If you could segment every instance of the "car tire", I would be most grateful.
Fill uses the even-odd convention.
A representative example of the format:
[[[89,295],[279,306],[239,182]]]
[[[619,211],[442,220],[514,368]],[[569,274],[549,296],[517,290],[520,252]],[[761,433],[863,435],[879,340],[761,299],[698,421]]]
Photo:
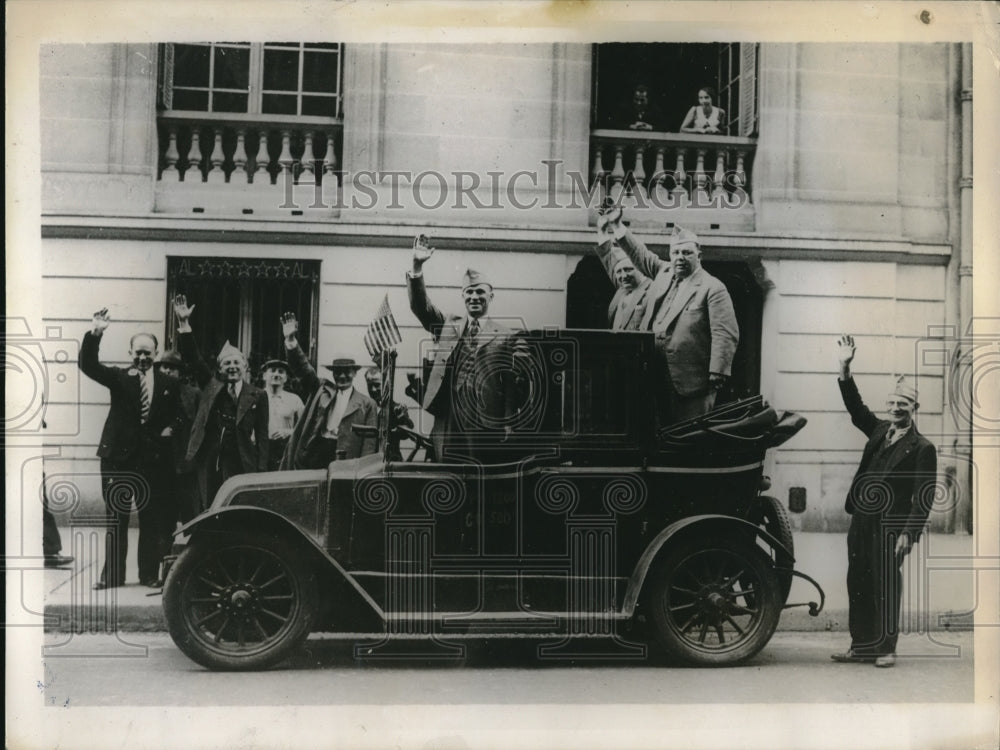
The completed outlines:
[[[793,579],[792,570],[794,566],[794,541],[792,528],[788,512],[778,499],[770,496],[758,496],[753,519],[755,523],[777,539],[787,550],[787,554],[779,550],[775,550],[775,562],[782,605],[787,601]]]
[[[300,546],[285,538],[257,532],[242,534],[213,535],[194,538],[172,566],[164,586],[163,603],[168,630],[177,647],[196,663],[214,670],[253,670],[266,668],[282,660],[301,644],[309,633],[318,612],[317,576]]]
[[[656,641],[670,660],[692,666],[735,666],[753,657],[767,644],[776,629],[782,606],[775,570],[763,550],[737,536],[706,539],[692,538],[682,541],[656,563],[650,574],[645,591],[646,608],[652,621]]]

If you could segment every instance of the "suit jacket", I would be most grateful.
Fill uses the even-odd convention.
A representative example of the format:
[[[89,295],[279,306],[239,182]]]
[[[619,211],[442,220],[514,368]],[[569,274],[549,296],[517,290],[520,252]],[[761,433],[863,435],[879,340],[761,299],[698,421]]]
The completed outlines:
[[[178,349],[183,359],[191,368],[196,380],[202,388],[197,411],[193,421],[185,460],[200,466],[213,465],[222,445],[216,441],[206,442],[206,430],[211,412],[220,394],[226,394],[226,385],[218,379],[202,360],[192,333],[179,333],[178,338]],[[268,430],[268,406],[266,392],[244,381],[237,403],[236,424],[236,435],[239,454],[244,472],[266,471],[268,464],[269,435]]]
[[[623,287],[618,287],[608,307],[608,327],[617,330],[639,330],[645,312],[648,293],[651,282],[649,278],[642,274],[638,286],[630,292],[626,291]],[[615,261],[612,243],[608,242],[598,245],[597,250],[598,256],[613,283],[615,282],[614,271]],[[623,297],[626,303],[622,306]],[[619,315],[619,306],[622,307]]]
[[[337,389],[334,383],[325,379],[320,379],[299,345],[286,353],[292,373],[300,379],[305,389],[312,393],[305,405],[302,416],[292,433],[280,465],[280,469],[314,469],[327,467],[309,465],[308,458],[314,443],[324,432],[329,411],[335,403]],[[359,436],[350,428],[354,424],[377,426],[377,408],[375,402],[355,388],[351,396],[338,428],[337,449],[345,451],[345,458],[356,458],[376,452],[376,438]]]
[[[679,286],[662,323],[654,327],[654,317],[658,304],[667,295],[673,276],[669,263],[647,249],[642,242],[627,231],[618,243],[631,258],[639,271],[652,280],[646,298],[646,305],[639,328],[667,334],[664,340],[658,337],[658,344],[667,362],[674,387],[681,396],[688,396],[708,392],[710,372],[730,376],[732,363],[739,339],[739,329],[731,299],[725,285],[702,268],[679,282]]]
[[[486,417],[486,427],[498,428],[500,420],[508,420],[516,414],[521,404],[518,381],[514,374],[512,357],[523,355],[525,348],[514,338],[512,330],[486,317],[479,319],[480,331],[476,339],[476,367],[481,368],[474,377],[479,389],[476,400],[481,409],[480,417]],[[424,384],[423,408],[436,418],[443,418],[450,412],[455,372],[453,357],[465,331],[468,321],[468,317],[442,313],[428,298],[423,277],[407,274],[410,308],[426,330],[433,335],[436,345],[430,372]]]
[[[853,378],[838,381],[843,400],[852,418],[852,423],[868,437],[859,467],[853,480],[845,502],[845,509],[850,515],[856,511],[877,513],[883,517],[893,517],[903,523],[903,530],[908,531],[913,541],[917,540],[922,532],[934,499],[936,483],[936,448],[917,431],[915,424],[889,448],[883,468],[874,472],[869,470],[876,452],[884,442],[891,423],[875,416],[863,402]]]
[[[134,461],[140,459],[169,460],[169,439],[161,440],[160,435],[166,427],[174,427],[179,413],[178,400],[181,385],[179,380],[154,370],[150,409],[147,424],[141,425],[140,390],[138,369],[111,367],[99,363],[99,348],[101,337],[87,331],[84,336],[80,352],[79,367],[84,374],[110,390],[110,409],[104,425],[97,453],[101,458],[123,462]],[[167,455],[160,456],[160,450],[167,447]]]

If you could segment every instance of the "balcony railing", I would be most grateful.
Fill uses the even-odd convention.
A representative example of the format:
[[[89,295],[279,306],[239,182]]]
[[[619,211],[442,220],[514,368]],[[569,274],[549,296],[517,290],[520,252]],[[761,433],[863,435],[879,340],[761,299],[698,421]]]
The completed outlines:
[[[258,203],[258,207],[288,208],[276,196],[290,192],[291,187],[300,184],[323,187],[323,193],[330,194],[339,188],[343,128],[341,120],[329,118],[270,115],[248,116],[217,113],[184,113],[168,111],[158,117],[159,148],[158,193],[173,195],[171,199],[158,202],[178,207],[176,196],[193,189],[202,195],[194,203],[212,203],[203,197],[206,188],[193,188],[194,184],[221,186],[244,194],[251,193],[267,194],[270,198]]]
[[[598,129],[593,131],[591,138],[593,165],[590,184],[612,200],[656,210],[709,208],[750,209],[752,205],[749,187],[756,142],[751,138],[719,135],[642,132],[627,130]]]

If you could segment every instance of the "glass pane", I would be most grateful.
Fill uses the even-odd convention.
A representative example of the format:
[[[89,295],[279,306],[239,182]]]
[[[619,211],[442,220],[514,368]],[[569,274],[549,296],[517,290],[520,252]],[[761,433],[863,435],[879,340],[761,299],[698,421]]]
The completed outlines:
[[[215,57],[214,82],[213,86],[217,88],[231,88],[247,90],[249,81],[249,62],[250,50],[245,48],[222,47],[214,49]]]
[[[338,66],[339,56],[334,54],[315,52],[305,52],[304,56],[303,69],[303,91],[334,93],[338,91]]]
[[[296,110],[297,104],[295,95],[287,95],[265,94],[262,98],[262,112],[266,114],[285,114],[294,115],[299,114]]]
[[[209,61],[210,47],[201,45],[176,44],[174,48],[174,85],[179,86],[198,86],[207,87],[209,83]]]
[[[248,110],[248,95],[244,94],[223,92],[215,92],[213,95],[213,111],[218,112],[223,112],[246,113]]]
[[[172,105],[174,110],[195,111],[208,111],[208,95],[207,91],[195,91],[179,90],[175,89],[174,92]]]
[[[337,117],[336,109],[337,97],[302,96],[302,115],[330,117]]]
[[[298,52],[279,50],[264,49],[264,62],[263,88],[267,90],[298,91]]]
[[[307,43],[303,46],[308,49],[318,49],[335,50],[339,51],[340,45],[339,43]]]

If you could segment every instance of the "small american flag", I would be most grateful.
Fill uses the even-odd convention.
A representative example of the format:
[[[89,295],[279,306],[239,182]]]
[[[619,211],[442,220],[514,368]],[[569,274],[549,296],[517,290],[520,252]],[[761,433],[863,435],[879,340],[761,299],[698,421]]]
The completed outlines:
[[[386,295],[381,304],[373,321],[369,324],[368,329],[364,337],[365,344],[370,356],[374,359],[383,352],[394,349],[402,340],[399,330],[389,306],[388,295]]]

